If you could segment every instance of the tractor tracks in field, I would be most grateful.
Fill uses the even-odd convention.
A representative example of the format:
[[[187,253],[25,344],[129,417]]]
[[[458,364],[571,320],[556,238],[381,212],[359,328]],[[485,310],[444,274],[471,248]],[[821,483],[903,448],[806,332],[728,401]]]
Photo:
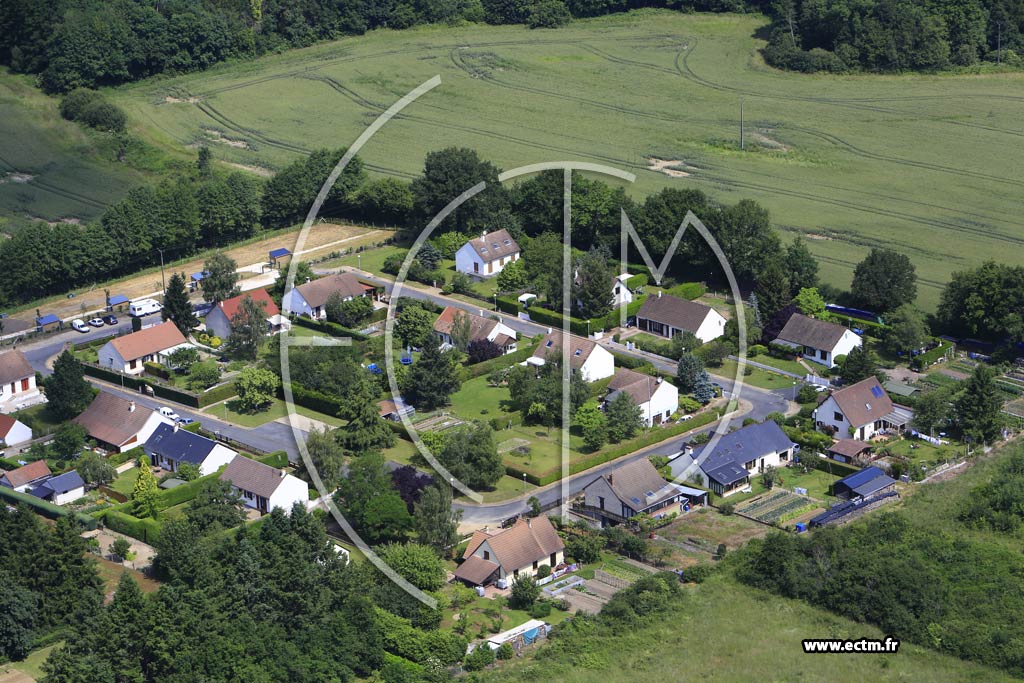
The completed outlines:
[[[86,195],[81,194],[56,185],[42,178],[37,173],[26,185],[29,187],[33,187],[81,204],[97,209],[105,209],[107,205]],[[10,171],[19,171],[18,167],[13,164],[6,159],[0,156],[0,162],[12,170]]]

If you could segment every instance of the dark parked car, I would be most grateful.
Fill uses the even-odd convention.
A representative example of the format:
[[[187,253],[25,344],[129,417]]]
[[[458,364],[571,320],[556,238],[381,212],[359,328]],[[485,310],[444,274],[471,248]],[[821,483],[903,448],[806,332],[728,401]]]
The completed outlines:
[[[102,321],[108,325],[116,325],[118,322],[117,317],[111,314],[102,316]]]

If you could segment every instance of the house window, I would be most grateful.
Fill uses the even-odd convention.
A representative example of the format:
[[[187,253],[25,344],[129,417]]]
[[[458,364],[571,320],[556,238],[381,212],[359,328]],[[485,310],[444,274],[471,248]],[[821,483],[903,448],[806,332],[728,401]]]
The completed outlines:
[[[478,262],[474,262],[473,267],[474,265],[474,273],[479,273],[480,268],[480,264]]]
[[[485,550],[483,552],[483,558],[484,560],[488,560],[490,559],[490,555],[489,551]]]
[[[842,422],[844,419],[843,414],[840,412],[836,411],[835,413],[834,411],[834,420],[838,422]]]
[[[538,561],[535,560],[532,564],[532,568],[535,572],[538,568]]]
[[[822,359],[826,359],[828,354],[827,355],[827,351],[823,350],[820,350],[819,352],[821,360]]]
[[[557,564],[557,553],[552,553],[549,558],[550,565],[554,568]]]
[[[604,497],[598,497],[599,507],[602,511],[605,507],[605,501]]]
[[[137,361],[136,360],[132,360],[131,362],[130,360],[129,367],[131,369],[135,369]]]
[[[517,568],[515,571],[514,569],[513,576],[516,578],[518,578],[519,574],[519,570]]]

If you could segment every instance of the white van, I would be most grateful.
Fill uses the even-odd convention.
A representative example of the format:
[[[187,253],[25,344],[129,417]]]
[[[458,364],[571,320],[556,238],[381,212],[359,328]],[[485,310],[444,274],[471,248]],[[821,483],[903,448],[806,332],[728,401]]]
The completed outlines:
[[[162,309],[162,305],[154,299],[143,299],[130,303],[129,315],[136,317],[140,317],[149,315],[158,312]]]

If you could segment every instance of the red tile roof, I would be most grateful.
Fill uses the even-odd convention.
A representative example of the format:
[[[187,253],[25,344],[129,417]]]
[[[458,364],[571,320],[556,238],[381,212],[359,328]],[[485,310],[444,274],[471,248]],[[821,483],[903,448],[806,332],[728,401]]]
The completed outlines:
[[[263,309],[267,318],[280,314],[280,310],[265,289],[261,288],[249,291],[219,303],[218,306],[229,321],[236,315],[240,308],[242,303],[246,297],[250,297],[258,303],[264,303]]]
[[[109,342],[125,361],[136,360],[148,355],[152,355],[170,348],[186,343],[186,339],[172,321],[167,321],[162,323],[113,340]]]
[[[5,477],[12,488],[18,488],[27,484],[51,475],[52,473],[45,460],[39,460],[14,470],[6,473]]]

